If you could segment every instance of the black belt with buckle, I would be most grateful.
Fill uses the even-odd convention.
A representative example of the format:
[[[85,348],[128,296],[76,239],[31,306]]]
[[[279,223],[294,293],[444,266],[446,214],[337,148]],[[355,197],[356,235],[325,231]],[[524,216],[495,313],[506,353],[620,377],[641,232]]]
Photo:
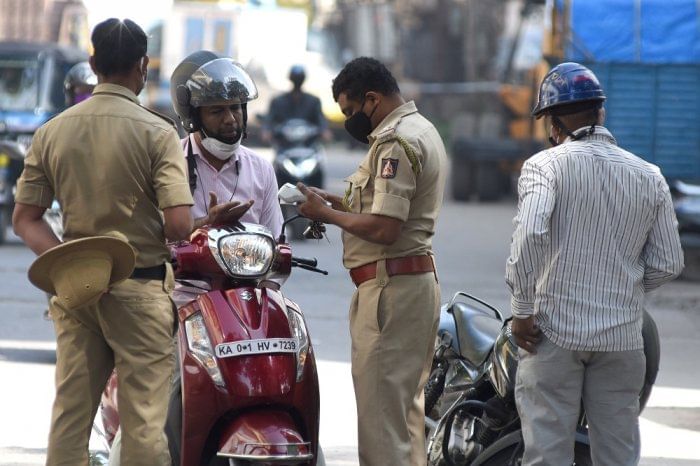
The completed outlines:
[[[134,269],[130,277],[132,279],[160,280],[164,280],[166,275],[166,268],[165,264],[161,264],[153,267],[137,268]]]

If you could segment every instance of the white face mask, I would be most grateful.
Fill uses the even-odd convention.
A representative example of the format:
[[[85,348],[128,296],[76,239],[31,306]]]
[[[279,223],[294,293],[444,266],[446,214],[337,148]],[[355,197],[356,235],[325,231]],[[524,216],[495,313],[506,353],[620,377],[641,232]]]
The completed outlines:
[[[225,143],[215,138],[206,136],[206,134],[202,134],[206,137],[201,139],[201,143],[205,150],[220,160],[225,161],[231,158],[240,145],[242,137],[232,144]]]

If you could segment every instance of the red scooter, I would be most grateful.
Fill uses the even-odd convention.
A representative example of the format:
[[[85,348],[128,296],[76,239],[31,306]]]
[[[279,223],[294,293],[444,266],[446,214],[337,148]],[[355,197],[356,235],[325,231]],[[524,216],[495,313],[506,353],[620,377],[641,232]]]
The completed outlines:
[[[316,259],[294,258],[282,235],[279,245],[267,229],[254,224],[242,224],[232,227],[207,227],[196,231],[188,241],[172,247],[177,280],[205,280],[211,288],[178,310],[179,330],[178,339],[181,382],[172,392],[168,424],[178,426],[173,429],[166,428],[174,465],[191,466],[298,465],[319,466],[324,464],[318,442],[319,430],[319,388],[313,349],[302,312],[297,305],[283,296],[279,288],[288,277],[293,266],[328,274],[316,267]],[[102,427],[95,426],[105,445],[111,445],[118,428],[118,413],[116,405],[116,379],[114,373],[103,395],[101,407]],[[100,455],[92,454],[93,464],[101,464]],[[106,464],[119,464],[112,456]]]

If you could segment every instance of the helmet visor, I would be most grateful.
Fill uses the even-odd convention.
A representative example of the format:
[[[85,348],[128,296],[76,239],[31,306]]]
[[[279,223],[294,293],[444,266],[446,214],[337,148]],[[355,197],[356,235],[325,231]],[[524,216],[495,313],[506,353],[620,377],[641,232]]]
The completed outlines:
[[[258,91],[253,81],[245,70],[237,63],[229,58],[221,58],[210,61],[195,71],[187,82],[187,86],[190,91],[190,104],[195,107],[223,104],[238,103],[243,104],[258,97]]]

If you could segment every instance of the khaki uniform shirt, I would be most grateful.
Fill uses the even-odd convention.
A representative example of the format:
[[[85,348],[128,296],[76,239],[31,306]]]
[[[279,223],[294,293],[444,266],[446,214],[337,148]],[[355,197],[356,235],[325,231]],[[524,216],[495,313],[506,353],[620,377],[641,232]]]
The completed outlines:
[[[344,266],[350,269],[382,259],[431,254],[431,241],[434,234],[437,215],[442,204],[446,173],[447,158],[442,140],[433,125],[418,113],[415,104],[411,101],[402,105],[389,114],[370,134],[370,150],[356,172],[346,179],[349,184],[344,201],[347,210],[354,213],[376,214],[395,218],[404,221],[399,239],[393,245],[384,245],[366,241],[343,231],[344,255]]]
[[[116,236],[127,240],[135,250],[137,267],[149,267],[167,262],[170,256],[165,244],[163,216],[161,210],[170,207],[193,204],[186,176],[185,161],[179,139],[172,122],[141,107],[135,94],[122,86],[102,83],[95,88],[92,98],[68,109],[37,130],[26,158],[24,170],[17,184],[16,202],[48,208],[55,197],[61,205],[64,222],[64,239],[69,240],[98,235]]]

